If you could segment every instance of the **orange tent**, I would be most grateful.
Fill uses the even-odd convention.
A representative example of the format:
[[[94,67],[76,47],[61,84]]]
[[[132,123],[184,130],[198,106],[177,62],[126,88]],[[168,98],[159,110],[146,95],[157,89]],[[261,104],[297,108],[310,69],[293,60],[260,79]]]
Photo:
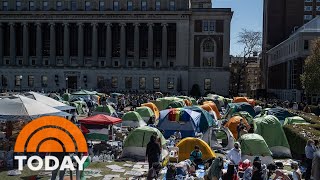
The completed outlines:
[[[229,129],[232,133],[235,139],[238,139],[238,133],[237,128],[240,123],[240,120],[242,120],[242,121],[249,131],[250,127],[250,126],[247,121],[247,120],[240,116],[233,116],[233,117],[229,119],[229,120],[224,126],[228,128],[229,128]]]
[[[254,99],[248,99],[248,103],[252,106],[255,106],[256,103]]]
[[[248,103],[249,102],[247,98],[248,97],[234,97],[233,102],[234,103],[247,102]]]
[[[200,106],[205,110],[209,112],[211,110],[215,112],[217,116],[218,119],[221,119],[221,116],[219,111],[215,103],[211,101],[206,101],[202,103],[204,104]],[[206,107],[208,106],[211,108]]]
[[[150,102],[148,103],[141,104],[141,108],[143,106],[148,107],[154,112],[156,120],[157,119],[158,119],[160,115],[159,109],[157,107],[154,103]]]
[[[185,102],[186,106],[192,106],[192,104],[188,99],[184,99],[184,104]]]

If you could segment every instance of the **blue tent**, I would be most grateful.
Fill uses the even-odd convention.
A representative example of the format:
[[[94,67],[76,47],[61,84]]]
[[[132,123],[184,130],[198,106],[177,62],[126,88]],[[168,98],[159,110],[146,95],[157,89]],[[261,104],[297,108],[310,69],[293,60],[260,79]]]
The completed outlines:
[[[282,124],[286,118],[289,117],[293,117],[294,115],[289,112],[285,109],[283,108],[277,107],[275,108],[269,108],[263,112],[266,112],[263,114],[268,115],[272,115],[276,117],[278,118],[276,119],[280,119],[279,120]]]
[[[189,109],[190,110],[195,111],[201,114],[199,126],[200,132],[204,133],[209,127],[216,126],[218,125],[218,123],[216,119],[212,119],[214,118],[205,110],[198,106],[187,106],[189,107],[185,107],[185,109]]]
[[[248,103],[244,102],[240,103],[229,103],[226,110],[225,117],[226,119],[230,119],[233,115],[234,114],[238,112],[243,111],[247,112],[253,117],[257,116],[256,115],[255,111],[252,106]]]
[[[201,114],[195,111],[189,110],[190,109],[176,108],[172,108],[174,109],[169,109],[160,111],[159,123],[158,124],[158,129],[164,130],[164,134],[163,134],[165,138],[169,138],[172,134],[173,135],[176,130],[180,130],[182,137],[194,137],[196,132],[199,132],[199,127]]]

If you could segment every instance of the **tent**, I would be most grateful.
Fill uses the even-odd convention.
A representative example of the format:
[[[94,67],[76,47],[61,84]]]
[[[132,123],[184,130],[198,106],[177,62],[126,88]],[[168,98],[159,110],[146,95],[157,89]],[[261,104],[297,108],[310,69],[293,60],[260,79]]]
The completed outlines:
[[[262,114],[267,115],[273,115],[278,118],[278,120],[282,123],[284,122],[287,117],[293,117],[294,115],[292,114],[287,110],[283,108],[278,107],[276,108],[270,108],[266,109],[262,112],[265,112]]]
[[[131,127],[141,127],[146,125],[146,124],[142,118],[139,114],[139,113],[132,111],[130,111],[126,113],[122,116],[122,126]]]
[[[273,158],[271,157],[272,153],[269,148],[263,137],[257,134],[251,133],[247,134],[245,134],[240,137],[238,141],[239,141],[241,146],[242,160],[248,159],[252,162],[255,157],[258,156],[261,158],[263,164],[269,164],[273,162]]]
[[[154,113],[150,108],[145,106],[146,107],[137,107],[135,111],[138,113],[139,113],[139,114],[145,122],[148,122],[150,118],[151,117],[155,117]]]
[[[245,102],[249,103],[249,99],[248,101],[247,97],[234,97],[233,102],[234,103],[238,103]]]
[[[225,149],[229,150],[233,148],[234,146],[234,138],[231,132],[228,128],[223,128],[225,127],[218,128],[210,127],[203,135],[202,140],[203,140],[209,145],[211,149],[215,150],[220,149]]]
[[[104,114],[104,113],[111,116],[116,117],[118,117],[116,110],[111,106],[109,105],[104,106],[100,105],[96,107],[94,114],[97,114],[95,113],[102,114],[100,113]]]
[[[199,146],[202,153],[202,159],[205,160],[207,160],[216,157],[215,153],[212,150],[206,142],[200,139],[196,138],[189,137],[183,139],[176,145],[179,149],[179,162],[190,158],[190,155],[196,145],[198,145]]]
[[[247,121],[249,124],[253,124],[253,117],[247,112],[245,111],[241,111],[234,114],[235,115],[240,116],[247,120]]]
[[[240,123],[241,119],[243,123],[247,128],[249,131],[250,127],[250,126],[246,120],[246,119],[240,116],[234,116],[228,120],[228,122],[223,126],[229,129],[232,133],[234,138],[236,139],[240,138],[238,137],[238,133],[237,128]]]
[[[85,90],[82,90],[72,93],[72,95],[95,95],[98,93],[94,92],[93,92]]]
[[[229,103],[226,109],[226,114],[225,112],[224,118],[227,119],[231,118],[234,114],[234,113],[242,111],[248,112],[252,117],[255,117],[256,116],[255,112],[253,108],[250,104],[246,103]]]
[[[182,101],[174,101],[168,104],[168,106],[164,109],[175,108],[180,108],[185,107],[185,103],[184,100]]]
[[[197,101],[193,98],[190,98],[190,100],[193,106],[194,106],[198,105]]]
[[[273,154],[274,157],[291,157],[291,154],[290,147],[280,121],[274,116],[272,115],[266,115],[264,116],[259,118],[255,118],[254,121],[254,132],[257,134],[261,135],[265,140]]]
[[[185,103],[186,106],[192,106],[193,105],[192,100],[190,97],[186,96],[177,96],[177,98],[183,99]]]
[[[104,125],[113,125],[118,124],[122,122],[122,120],[118,118],[109,116],[107,115],[102,114],[98,114],[98,115],[91,116],[80,120],[78,121],[83,124],[87,124]]]
[[[223,103],[218,100],[214,98],[206,97],[204,97],[204,100],[207,101],[211,101],[215,103],[218,109],[218,111],[222,111],[222,106],[225,104]]]
[[[89,110],[88,109],[87,104],[83,101],[72,101],[74,102],[70,102],[70,105],[76,108],[77,114],[84,114],[88,113]]]
[[[64,117],[72,115],[49,106],[43,103],[27,97],[19,95],[15,95],[17,96],[13,96],[6,98],[0,99],[0,120],[9,121],[16,121],[23,120],[28,121],[43,116],[60,116]]]
[[[302,117],[298,116],[292,116],[294,117],[289,117],[285,118],[285,120],[283,124],[284,127],[284,125],[295,124],[310,124],[306,122]]]
[[[60,110],[63,111],[75,109],[74,107],[67,105],[54,99],[38,93],[34,92],[29,92],[24,94],[26,97],[30,98],[45,104],[52,107]]]
[[[203,104],[205,105],[201,105],[200,107],[209,113],[214,119],[218,119],[218,117],[216,113],[208,104]]]
[[[158,129],[152,127],[144,126],[145,127],[140,127],[132,131],[124,141],[122,156],[122,157],[133,158],[139,160],[145,160],[146,152],[146,147],[150,140],[150,138],[153,134],[157,135],[158,138],[160,138],[162,147],[164,147],[166,143],[166,140]],[[168,154],[168,152],[165,152],[163,148],[162,153],[162,159],[164,158],[165,154]]]
[[[160,114],[159,110],[155,104],[150,102],[148,103],[141,104],[141,107],[148,107],[154,112],[156,120],[159,118]]]
[[[189,109],[193,111],[199,112],[201,115],[200,119],[199,128],[200,132],[204,132],[203,133],[210,127],[214,126],[218,126],[218,123],[216,119],[213,119],[211,115],[206,111],[200,107],[198,106],[188,106],[190,107],[185,107],[185,109]]]
[[[216,114],[219,120],[220,118],[221,120],[221,116],[219,111],[215,103],[211,101],[207,101],[203,102],[203,103],[202,107],[205,109],[207,109],[203,107],[207,106],[206,105],[210,106],[210,107]]]
[[[160,111],[168,108],[168,107],[171,103],[171,106],[183,106],[181,105],[185,106],[184,100],[176,97],[165,97],[163,98],[159,98],[154,101],[153,102],[157,107]]]
[[[69,101],[71,98],[71,94],[67,93],[65,93],[62,95],[62,99],[65,101]]]
[[[180,130],[182,137],[194,137],[197,131],[198,133],[199,131],[199,126],[201,114],[195,111],[194,111],[187,109],[178,108],[174,108],[172,109],[164,110],[160,112],[160,116],[158,126],[158,128],[164,130],[164,135],[167,139],[168,138],[172,135],[173,135],[176,130]]]

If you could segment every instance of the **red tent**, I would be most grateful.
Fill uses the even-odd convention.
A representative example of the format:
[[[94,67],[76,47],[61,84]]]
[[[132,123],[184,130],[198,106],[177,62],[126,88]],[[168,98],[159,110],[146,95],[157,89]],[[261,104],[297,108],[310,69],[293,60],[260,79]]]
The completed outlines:
[[[99,115],[96,115],[82,119],[83,120],[79,120],[80,123],[85,124],[104,125],[112,125],[117,124],[122,122],[122,120],[118,118],[109,116],[107,115],[101,114],[97,114]]]

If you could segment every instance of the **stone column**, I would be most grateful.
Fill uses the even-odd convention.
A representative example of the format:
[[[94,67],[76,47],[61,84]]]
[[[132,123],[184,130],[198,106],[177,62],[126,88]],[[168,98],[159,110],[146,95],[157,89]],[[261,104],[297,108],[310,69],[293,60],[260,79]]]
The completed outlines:
[[[121,61],[120,66],[124,67],[122,66],[126,66],[126,31],[125,27],[126,25],[125,23],[121,23],[120,26],[121,26],[120,33],[120,63]]]
[[[41,23],[37,22],[36,25],[36,49],[37,63],[35,64],[39,65],[42,65],[42,30]]]
[[[139,42],[140,39],[139,34],[139,28],[140,24],[139,23],[135,23],[134,26],[134,59],[135,63],[133,63],[137,66],[140,66],[139,62],[140,64],[139,58],[140,60],[139,49],[140,51]]]
[[[97,29],[98,23],[95,23],[95,22],[91,24],[92,28],[92,57],[93,65],[99,65],[98,60],[98,33]]]
[[[163,23],[162,26],[162,62],[163,66],[168,66],[167,50],[167,28],[168,24],[167,23]]]
[[[107,26],[106,35],[106,62],[107,66],[112,66],[112,32],[111,28],[112,24],[110,23],[106,23],[105,25]]]
[[[83,40],[84,36],[83,29],[84,24],[82,23],[78,23],[78,63],[81,67],[81,64],[83,67],[84,63],[84,51],[83,53],[84,47],[84,38]]]
[[[56,42],[55,35],[56,37],[55,32],[55,24],[54,22],[49,24],[50,26],[50,63],[48,63],[52,66],[56,66]]]
[[[29,41],[28,35],[29,37],[28,28],[28,23],[24,23],[22,24],[23,26],[23,65],[28,65],[29,63],[29,48],[28,39]]]
[[[10,29],[10,62],[11,60],[10,65],[15,65],[16,63],[16,42],[15,27],[15,23],[11,22],[9,23]]]
[[[149,62],[148,65],[154,66],[153,63],[153,23],[148,23],[148,58]]]
[[[230,20],[229,18],[224,20],[224,29],[223,27],[224,31],[223,44],[223,61],[222,66],[224,67],[228,67],[230,62],[230,57],[229,59],[230,51],[230,28],[231,18]]]
[[[64,63],[65,67],[67,65],[69,65],[70,61],[70,41],[69,43],[70,39],[69,28],[69,23],[65,22],[64,24],[63,22],[64,28]]]
[[[4,39],[3,34],[3,25],[0,21],[0,40],[1,38],[0,43],[0,65],[3,65],[3,37]]]

